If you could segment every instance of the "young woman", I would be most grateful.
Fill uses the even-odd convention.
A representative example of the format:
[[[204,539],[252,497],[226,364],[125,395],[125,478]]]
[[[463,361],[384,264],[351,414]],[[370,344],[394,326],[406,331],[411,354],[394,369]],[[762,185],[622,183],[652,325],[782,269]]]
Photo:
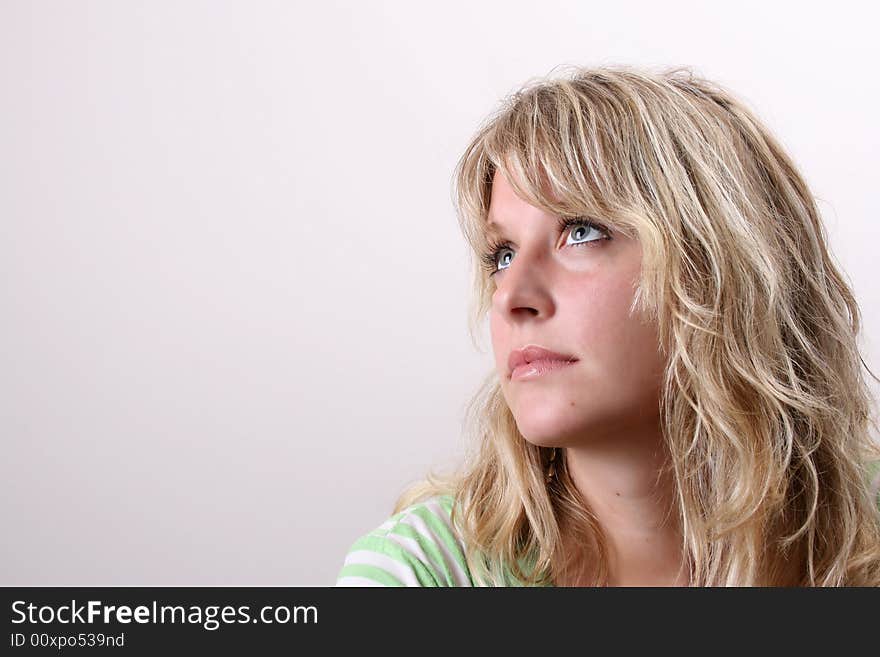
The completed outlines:
[[[468,420],[475,447],[460,471],[444,477],[432,475],[402,496],[388,521],[353,543],[336,585],[461,586],[487,585],[880,586],[880,523],[876,471],[880,453],[871,436],[875,403],[863,375],[857,340],[862,319],[853,292],[832,257],[813,197],[789,156],[749,109],[721,87],[682,68],[657,74],[625,67],[573,69],[567,75],[532,81],[511,96],[477,133],[456,167],[455,186],[461,228],[474,253],[475,293],[471,332],[488,313],[495,366],[469,407]]]

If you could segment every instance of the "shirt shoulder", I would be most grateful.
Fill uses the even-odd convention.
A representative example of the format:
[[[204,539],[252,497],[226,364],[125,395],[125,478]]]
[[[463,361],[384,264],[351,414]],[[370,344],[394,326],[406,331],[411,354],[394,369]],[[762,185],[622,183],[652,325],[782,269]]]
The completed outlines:
[[[336,581],[336,587],[363,586],[411,586],[415,587],[474,586],[473,580],[466,563],[464,544],[450,520],[454,497],[450,494],[435,496],[414,504],[387,519],[384,523],[357,539],[350,547]]]

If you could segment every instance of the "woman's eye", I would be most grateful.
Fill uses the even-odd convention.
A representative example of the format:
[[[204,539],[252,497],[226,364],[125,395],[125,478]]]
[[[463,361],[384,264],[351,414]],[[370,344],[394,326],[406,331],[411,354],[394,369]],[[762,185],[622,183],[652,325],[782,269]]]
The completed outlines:
[[[503,253],[506,252],[509,256],[509,258],[507,258],[507,266],[509,266],[511,261],[513,257],[513,251],[506,247],[501,249],[499,253]],[[508,268],[506,267],[499,267],[499,270],[504,268]],[[496,257],[496,263],[497,261],[497,255]]]
[[[569,234],[570,237],[579,236],[575,237],[576,243],[580,243],[582,241],[594,241],[592,240],[586,240],[586,237],[592,232],[599,234],[602,232],[596,227],[590,224],[575,224]],[[570,244],[567,240],[567,245]]]
[[[575,246],[584,245],[601,240],[608,239],[608,231],[594,224],[578,221],[567,221],[563,224],[565,228],[571,227],[566,242],[566,246]],[[514,252],[507,246],[501,246],[491,252],[487,260],[490,276],[509,267],[513,258]]]

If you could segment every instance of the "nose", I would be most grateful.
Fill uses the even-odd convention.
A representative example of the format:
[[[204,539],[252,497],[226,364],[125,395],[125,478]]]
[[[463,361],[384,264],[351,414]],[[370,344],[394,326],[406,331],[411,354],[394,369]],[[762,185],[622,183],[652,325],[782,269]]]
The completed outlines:
[[[519,321],[524,318],[537,316],[546,317],[553,313],[553,301],[551,292],[552,270],[552,260],[547,254],[536,249],[531,251],[523,250],[515,256],[508,267],[494,276],[496,288],[492,298],[494,312],[510,321]]]

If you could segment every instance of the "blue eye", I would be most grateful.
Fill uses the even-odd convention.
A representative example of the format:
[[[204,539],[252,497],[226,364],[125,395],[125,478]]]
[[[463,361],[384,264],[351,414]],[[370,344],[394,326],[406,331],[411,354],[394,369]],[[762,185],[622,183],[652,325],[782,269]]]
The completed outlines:
[[[566,246],[596,246],[603,240],[611,240],[610,231],[605,227],[590,220],[582,218],[561,218],[558,224],[561,232],[571,227],[570,235],[575,237],[576,241],[572,243],[566,242]],[[492,242],[485,253],[481,257],[484,266],[490,276],[509,267],[513,257],[513,253],[510,243],[506,241]],[[499,257],[505,252],[509,252],[506,262],[506,266],[499,268]],[[587,240],[586,238],[592,230],[605,236]]]

